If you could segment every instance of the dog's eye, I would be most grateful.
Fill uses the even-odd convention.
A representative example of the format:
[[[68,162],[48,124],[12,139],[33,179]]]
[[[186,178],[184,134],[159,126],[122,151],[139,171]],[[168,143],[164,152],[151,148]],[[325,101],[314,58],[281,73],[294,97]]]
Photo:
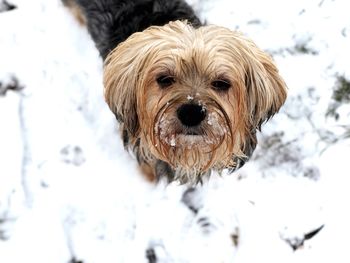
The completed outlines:
[[[212,84],[213,89],[220,91],[227,91],[231,86],[231,84],[229,80],[223,79],[220,79],[212,81],[211,86]]]
[[[158,84],[161,88],[165,88],[170,86],[175,83],[175,78],[172,76],[164,75],[160,75],[162,76],[159,76],[156,80]]]

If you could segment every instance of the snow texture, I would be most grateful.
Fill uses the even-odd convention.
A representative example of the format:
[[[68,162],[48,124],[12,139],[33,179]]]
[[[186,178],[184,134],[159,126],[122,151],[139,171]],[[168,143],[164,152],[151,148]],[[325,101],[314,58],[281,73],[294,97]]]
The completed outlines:
[[[258,147],[251,161],[242,169],[232,175],[213,175],[209,181],[195,188],[170,184],[152,185],[145,181],[137,168],[135,159],[124,151],[115,121],[102,96],[102,62],[85,28],[80,26],[58,0],[0,0],[0,253],[0,263],[34,262],[39,263],[113,263],[118,262],[200,263],[227,262],[244,263],[261,262],[278,263],[329,262],[350,263],[348,250],[350,231],[349,187],[350,117],[350,37],[349,2],[345,0],[276,1],[194,0],[189,1],[202,18],[211,23],[242,31],[273,56],[289,88],[288,100],[281,111],[264,126],[260,134]]]

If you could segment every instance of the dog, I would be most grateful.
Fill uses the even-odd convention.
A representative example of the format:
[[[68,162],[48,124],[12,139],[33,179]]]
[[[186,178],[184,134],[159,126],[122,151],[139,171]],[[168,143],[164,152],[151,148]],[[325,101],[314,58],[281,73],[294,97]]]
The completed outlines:
[[[224,170],[232,172],[243,166],[252,154],[257,144],[256,134],[264,123],[277,113],[286,100],[287,87],[271,57],[263,51],[251,40],[242,34],[223,27],[203,24],[189,5],[181,0],[63,0],[66,6],[71,8],[81,23],[85,24],[104,62],[104,70],[103,79],[105,100],[119,122],[123,141],[126,149],[130,149],[135,155],[143,173],[151,180],[158,180],[165,177],[170,181],[176,180],[181,183],[198,183],[215,171],[220,173]]]

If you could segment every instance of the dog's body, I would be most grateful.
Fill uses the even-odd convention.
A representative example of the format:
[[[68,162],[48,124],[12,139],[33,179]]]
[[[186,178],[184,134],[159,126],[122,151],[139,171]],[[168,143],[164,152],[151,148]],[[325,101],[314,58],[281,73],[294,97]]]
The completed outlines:
[[[125,146],[133,150],[144,172],[152,178],[157,178],[165,176],[171,180],[198,182],[205,175],[209,175],[212,170],[221,171],[225,169],[233,171],[241,167],[254,151],[256,144],[256,132],[264,122],[276,113],[284,102],[286,97],[286,86],[271,58],[261,50],[250,40],[241,34],[222,27],[202,25],[189,5],[180,0],[137,0],[133,1],[93,0],[65,0],[66,3],[72,2],[81,10],[89,31],[104,61],[104,81],[106,101],[120,123]]]

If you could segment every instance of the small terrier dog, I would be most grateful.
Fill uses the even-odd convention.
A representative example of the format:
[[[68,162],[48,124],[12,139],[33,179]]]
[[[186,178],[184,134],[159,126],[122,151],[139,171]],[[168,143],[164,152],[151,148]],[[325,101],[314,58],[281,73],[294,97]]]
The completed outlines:
[[[166,176],[170,181],[177,180],[182,183],[197,183],[214,171],[220,172],[226,169],[231,172],[241,167],[251,156],[257,144],[256,133],[264,122],[270,118],[280,109],[286,98],[286,85],[271,57],[260,49],[249,39],[240,33],[218,26],[202,24],[190,6],[182,0],[63,0],[66,6],[70,7],[82,23],[87,25],[90,34],[104,61],[104,92],[106,101],[119,122],[125,147],[133,151],[145,175],[152,180]]]

